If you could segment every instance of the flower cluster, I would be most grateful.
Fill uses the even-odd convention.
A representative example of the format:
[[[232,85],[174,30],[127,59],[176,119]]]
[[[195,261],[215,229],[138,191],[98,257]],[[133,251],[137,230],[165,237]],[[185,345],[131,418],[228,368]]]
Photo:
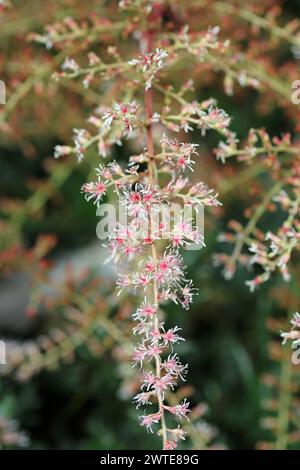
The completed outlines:
[[[217,156],[224,161],[229,158],[235,156],[239,160],[255,165],[261,171],[268,170],[268,174],[272,177],[272,184],[261,201],[254,204],[252,209],[247,208],[245,215],[248,221],[244,228],[238,221],[229,221],[229,227],[232,231],[224,233],[219,236],[219,241],[234,244],[234,248],[231,255],[225,254],[219,254],[215,256],[215,263],[224,265],[224,275],[229,280],[234,274],[238,263],[251,267],[260,267],[260,272],[252,279],[245,282],[252,292],[263,283],[269,280],[272,274],[279,270],[285,282],[290,280],[288,265],[294,252],[300,250],[300,180],[298,148],[292,144],[290,135],[286,134],[279,138],[275,136],[272,140],[265,130],[251,130],[243,148],[238,148],[236,142],[230,147],[223,144],[217,151]],[[282,220],[281,224],[272,230],[264,230],[263,218],[269,213],[277,212],[282,214],[278,220]]]
[[[164,61],[168,56],[167,51],[162,49],[156,48],[155,52],[148,52],[143,54],[136,59],[129,61],[129,64],[135,67],[137,71],[142,72],[145,82],[145,86],[146,90],[150,89],[153,81],[156,76],[163,67],[164,65]]]
[[[165,134],[161,142],[162,146],[162,150],[163,164],[167,164],[175,168],[179,172],[183,172],[187,169],[193,170],[193,165],[195,162],[191,157],[198,155],[196,151],[198,144],[186,143],[180,143],[180,145],[176,139],[169,140]]]
[[[82,188],[82,191],[85,195],[87,201],[89,201],[93,199],[95,204],[99,205],[103,195],[105,194],[106,189],[106,185],[100,179],[96,182],[93,182],[84,184]]]
[[[134,128],[134,124],[136,120],[136,114],[138,110],[139,105],[134,101],[130,103],[122,104],[115,103],[112,110],[107,110],[104,114],[102,118],[104,122],[104,126],[110,128],[114,120],[118,120],[122,123],[124,135],[125,137],[128,136],[132,133]]]
[[[219,203],[213,192],[202,183],[191,183],[186,173],[191,169],[194,162],[191,156],[198,157],[195,144],[181,143],[164,135],[161,140],[161,151],[150,156],[151,146],[141,154],[131,157],[126,172],[115,162],[97,168],[98,180],[84,185],[82,190],[88,200],[92,199],[98,204],[103,194],[110,188],[118,194],[120,206],[126,208],[128,217],[126,226],[118,223],[110,235],[107,248],[110,252],[110,260],[117,262],[119,275],[117,285],[120,294],[126,289],[138,295],[143,294],[144,301],[133,314],[133,320],[137,323],[132,332],[141,339],[134,345],[132,357],[134,364],[142,370],[142,379],[141,392],[133,399],[138,407],[156,404],[158,408],[153,413],[145,413],[140,416],[140,424],[152,432],[154,425],[159,425],[165,449],[175,449],[178,440],[184,438],[184,432],[178,428],[169,427],[166,423],[166,413],[180,419],[188,417],[189,405],[186,400],[171,407],[168,403],[168,395],[175,387],[179,379],[184,380],[187,370],[187,365],[182,364],[173,349],[176,344],[183,341],[178,326],[167,328],[161,307],[165,302],[172,301],[188,310],[196,291],[191,280],[186,279],[184,261],[178,249],[192,242],[204,243],[202,235],[193,223],[193,219],[184,217],[184,206],[202,205],[215,206]],[[163,209],[170,206],[175,199],[181,201],[178,214],[171,215],[167,225]],[[169,175],[169,180],[162,184],[157,175]],[[147,170],[143,172],[138,161],[147,166]],[[186,177],[177,176],[178,168]]]

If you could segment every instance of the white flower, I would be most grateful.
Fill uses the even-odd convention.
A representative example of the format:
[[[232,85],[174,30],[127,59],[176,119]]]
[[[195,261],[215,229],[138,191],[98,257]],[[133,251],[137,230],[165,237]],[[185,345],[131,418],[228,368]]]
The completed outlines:
[[[79,70],[79,66],[76,61],[72,58],[67,57],[64,61],[62,65],[61,66],[62,70],[70,71],[72,72],[76,72]]]

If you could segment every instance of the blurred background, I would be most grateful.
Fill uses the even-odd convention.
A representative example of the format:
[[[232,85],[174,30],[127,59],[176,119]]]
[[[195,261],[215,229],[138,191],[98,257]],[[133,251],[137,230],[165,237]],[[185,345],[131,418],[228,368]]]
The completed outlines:
[[[70,143],[73,128],[83,127],[94,106],[105,102],[106,98],[96,86],[87,91],[77,82],[56,82],[50,78],[67,53],[81,55],[87,46],[84,42],[66,43],[51,51],[31,39],[32,33],[43,33],[45,25],[60,21],[69,16],[83,22],[102,16],[106,7],[111,15],[116,2],[61,0],[41,2],[26,0],[0,6],[0,77],[7,85],[7,103],[0,107],[0,338],[6,341],[7,365],[0,365],[0,447],[5,448],[54,449],[153,449],[158,447],[157,436],[145,433],[137,424],[137,412],[131,401],[138,381],[126,354],[130,349],[130,315],[137,300],[124,296],[120,304],[114,292],[114,274],[108,265],[103,265],[104,250],[96,236],[97,219],[94,206],[86,203],[80,192],[81,186],[90,179],[99,157],[92,152],[80,165],[73,156],[58,160],[53,159],[54,145]],[[220,269],[213,266],[212,256],[221,249],[217,237],[230,219],[240,219],[259,183],[246,168],[236,163],[222,165],[216,161],[213,152],[218,140],[214,134],[203,139],[197,129],[193,134],[193,142],[200,142],[204,162],[197,170],[197,176],[216,189],[223,204],[222,209],[206,215],[206,249],[185,253],[185,261],[199,291],[190,311],[182,312],[180,308],[166,307],[171,324],[176,324],[183,329],[186,342],[178,347],[178,353],[189,366],[188,385],[177,394],[187,394],[195,409],[188,429],[193,439],[182,445],[194,449],[226,447],[230,449],[299,448],[299,367],[294,370],[290,363],[290,352],[280,347],[279,332],[287,326],[289,314],[299,307],[299,273],[295,266],[292,284],[285,285],[277,278],[251,295],[244,283],[250,274],[241,269],[231,282],[224,280]],[[191,16],[187,11],[185,18],[193,28],[203,29],[220,23],[223,39],[229,37],[237,51],[243,50],[253,62],[263,64],[267,74],[286,87],[277,90],[266,82],[261,93],[250,88],[237,87],[233,96],[226,95],[223,85],[224,75],[202,64],[195,78],[195,97],[200,101],[213,96],[232,118],[232,127],[243,140],[251,127],[264,127],[272,135],[297,131],[297,111],[290,102],[289,92],[293,79],[300,78],[299,65],[290,44],[280,40],[251,22],[222,10],[220,6],[236,2],[197,2]],[[299,2],[248,1],[247,9],[276,18],[276,8],[282,7],[281,20],[296,22],[300,12]],[[113,157],[122,163],[128,159],[131,149],[127,146],[112,150]],[[93,43],[93,50],[101,51],[103,44]],[[179,75],[187,72],[183,63]]]

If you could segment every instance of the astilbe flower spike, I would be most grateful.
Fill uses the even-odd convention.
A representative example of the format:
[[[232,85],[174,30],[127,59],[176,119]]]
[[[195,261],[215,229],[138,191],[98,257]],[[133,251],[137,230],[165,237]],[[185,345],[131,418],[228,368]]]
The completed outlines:
[[[55,157],[74,153],[80,161],[88,148],[96,142],[100,156],[106,156],[108,148],[115,144],[121,145],[123,139],[134,139],[144,147],[140,154],[131,156],[125,171],[116,161],[96,168],[97,180],[83,185],[82,192],[87,200],[99,206],[104,195],[113,190],[117,195],[120,207],[126,211],[127,223],[118,222],[110,234],[106,246],[110,254],[109,261],[115,263],[118,274],[117,287],[119,296],[126,290],[144,299],[132,316],[135,323],[133,335],[139,339],[133,347],[132,355],[133,365],[138,368],[141,379],[141,391],[133,398],[137,408],[151,406],[151,412],[144,411],[140,417],[140,425],[152,433],[156,427],[162,439],[164,449],[175,449],[179,440],[185,439],[185,431],[178,426],[171,425],[172,419],[188,419],[189,404],[186,399],[177,404],[167,398],[181,380],[185,380],[188,366],[182,363],[174,350],[177,344],[184,341],[179,326],[166,326],[162,304],[171,301],[188,311],[197,290],[186,276],[184,262],[180,250],[195,242],[200,248],[204,246],[203,236],[193,217],[200,207],[220,205],[216,194],[202,182],[191,181],[189,176],[199,158],[197,144],[180,141],[167,135],[171,132],[190,132],[196,125],[204,135],[209,128],[215,130],[228,140],[234,140],[234,134],[228,129],[230,119],[225,112],[217,108],[214,100],[210,99],[202,103],[188,103],[183,96],[191,87],[190,83],[184,85],[181,91],[177,92],[159,85],[160,76],[165,66],[170,66],[182,51],[205,58],[207,50],[223,51],[227,47],[218,40],[219,28],[213,28],[201,35],[198,43],[193,44],[185,27],[173,44],[166,42],[166,50],[161,47],[161,42],[155,43],[155,34],[151,24],[155,4],[150,3],[145,30],[139,31],[140,51],[134,59],[124,61],[118,55],[116,63],[103,64],[102,59],[89,56],[90,67],[87,72],[69,58],[63,64],[64,76],[75,77],[98,72],[110,78],[113,70],[117,69],[120,75],[128,73],[130,77],[134,76],[134,87],[129,101],[115,96],[112,105],[99,106],[88,122],[99,129],[95,136],[82,129],[75,130],[74,147],[56,146]],[[174,102],[170,108],[160,101],[161,109],[155,110],[154,91],[170,93]],[[185,208],[194,209],[193,215],[186,217]],[[174,204],[180,208],[175,215],[171,210]],[[168,221],[165,216],[166,207],[170,216]],[[176,110],[178,99],[181,106]],[[121,8],[127,8],[124,1]]]
[[[184,194],[176,179],[177,162],[184,158],[188,159],[188,165],[180,165],[181,171],[188,170],[192,162],[189,155],[193,154],[197,157],[195,146],[186,144],[170,144],[173,151],[168,153],[163,171],[171,176],[171,183],[161,187],[157,176],[161,162],[156,158],[151,123],[146,130],[148,168],[143,177],[137,172],[136,179],[140,181],[133,185],[128,183],[129,176],[124,178],[121,184],[117,184],[118,176],[115,180],[121,203],[127,207],[129,218],[127,227],[118,226],[111,237],[109,247],[120,270],[123,260],[130,263],[132,269],[120,275],[117,284],[120,290],[129,289],[135,292],[141,291],[145,294],[143,302],[133,315],[133,319],[138,323],[133,332],[140,337],[140,343],[134,346],[132,357],[135,366],[141,369],[143,380],[140,393],[134,398],[137,408],[157,402],[157,410],[153,413],[145,413],[140,416],[140,424],[152,433],[156,425],[160,426],[164,449],[176,449],[178,438],[184,438],[184,433],[166,426],[166,412],[180,419],[188,418],[189,404],[186,400],[174,406],[169,406],[166,401],[167,393],[173,390],[179,379],[184,379],[188,366],[181,364],[179,358],[173,352],[173,347],[184,339],[178,334],[180,330],[177,326],[167,329],[160,318],[160,304],[166,300],[171,300],[188,309],[195,292],[191,282],[185,278],[184,264],[178,248],[189,239],[196,240],[197,228],[186,222],[178,221],[169,233],[169,245],[160,253],[157,246],[160,232],[155,230],[153,216],[159,202],[178,197]],[[191,191],[194,197],[211,205],[218,205],[217,200],[208,189],[200,191]],[[152,114],[152,102],[151,91],[147,87],[145,93],[145,109],[150,122]],[[138,228],[145,219],[149,224],[150,230],[146,236],[140,238]],[[82,189],[97,200],[98,194],[94,195],[94,186],[90,183]],[[166,142],[166,135],[162,140],[162,148],[165,152]]]

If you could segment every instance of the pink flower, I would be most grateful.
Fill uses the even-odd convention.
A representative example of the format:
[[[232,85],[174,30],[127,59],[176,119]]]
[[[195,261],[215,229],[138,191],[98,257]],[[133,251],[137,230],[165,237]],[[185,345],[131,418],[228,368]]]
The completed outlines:
[[[176,383],[173,376],[169,374],[166,374],[165,376],[159,377],[156,378],[153,387],[156,390],[158,390],[163,393],[164,392],[169,389],[173,390],[174,386],[176,385]]]
[[[140,285],[145,287],[149,284],[150,280],[150,278],[148,276],[143,274],[138,274],[140,275],[137,275],[136,279],[136,283]]]
[[[177,448],[177,442],[174,440],[168,440],[165,442],[164,449],[165,450],[173,450]]]
[[[151,360],[156,357],[161,355],[163,348],[155,344],[152,344],[148,346],[147,351],[147,357]]]
[[[183,402],[179,404],[174,406],[170,406],[164,405],[164,408],[173,414],[180,418],[187,418],[187,415],[190,411],[189,407],[189,403],[185,398]]]
[[[145,415],[141,415],[139,418],[141,422],[141,426],[145,426],[146,427],[148,432],[150,431],[151,433],[153,432],[152,427],[152,426],[154,423],[158,424],[161,418],[161,414],[162,413],[158,412],[154,414]]]
[[[160,285],[175,285],[180,281],[184,274],[183,261],[181,257],[177,252],[173,251],[166,251],[164,255],[161,260],[160,260],[155,273],[155,278]]]
[[[143,405],[150,405],[152,404],[150,400],[151,396],[153,396],[153,392],[143,392],[138,394],[134,397],[134,401],[136,404],[136,408],[138,408]]]
[[[183,338],[176,334],[178,330],[179,332],[181,329],[176,326],[174,328],[170,329],[165,332],[161,334],[161,336],[163,340],[165,345],[170,344],[174,344],[179,342],[180,341],[184,341],[184,338]]]
[[[193,296],[197,290],[197,289],[192,287],[192,281],[189,281],[182,289],[180,293],[180,297],[179,300],[184,309],[188,310],[191,303],[192,303],[193,297]]]
[[[132,357],[134,364],[135,365],[139,364],[141,369],[143,362],[148,355],[148,350],[144,344],[141,344],[137,346],[139,347],[134,348],[134,351]]]
[[[171,243],[174,248],[179,246],[188,245],[192,241],[197,243],[201,242],[203,246],[205,245],[201,234],[197,228],[192,226],[192,221],[185,221],[182,219],[176,223],[173,229],[170,234]]]
[[[141,387],[143,390],[145,387],[148,392],[155,383],[156,378],[154,374],[151,372],[144,372],[144,378],[142,387]]]
[[[149,335],[149,331],[151,331],[151,327],[152,327],[151,323],[146,322],[144,321],[140,321],[133,329],[133,334],[136,335],[144,335],[147,339]]]
[[[160,201],[160,196],[157,190],[153,186],[149,185],[142,185],[140,184],[135,186],[133,190],[131,186],[122,188],[122,194],[121,201],[122,205],[126,207],[130,216],[136,218],[148,220],[149,213],[150,209],[154,209],[158,208],[158,204]]]
[[[155,52],[151,52],[141,55],[136,59],[129,61],[129,64],[135,67],[142,72],[145,78],[145,86],[146,90],[149,90],[156,75],[163,67],[164,63],[164,60],[168,55],[167,51],[157,48]]]
[[[116,281],[117,287],[121,289],[121,290],[132,285],[132,283],[130,277],[127,275],[121,275],[119,279]]]
[[[187,372],[188,365],[182,365],[176,353],[173,355],[169,355],[167,359],[166,360],[162,362],[162,366],[166,371],[169,375],[179,376],[184,381],[184,377]]]
[[[184,171],[188,169],[193,171],[192,165],[195,163],[192,159],[192,155],[198,155],[196,149],[198,145],[190,143],[179,143],[176,139],[172,140],[168,139],[165,134],[161,141],[163,153],[166,158],[165,162],[165,158],[162,163],[165,164],[166,161],[169,164],[171,168],[174,167],[178,171]]]
[[[139,106],[135,101],[130,102],[125,104],[121,103],[116,103],[113,105],[113,109],[109,109],[103,114],[102,118],[104,122],[104,126],[110,128],[114,121],[120,121],[122,124],[124,137],[128,137],[133,131],[135,126],[136,116]]]
[[[89,201],[94,198],[94,202],[98,207],[103,196],[104,195],[106,190],[106,186],[105,183],[101,182],[99,178],[98,182],[95,182],[87,183],[83,185],[81,190],[85,195],[86,200]]]
[[[134,314],[133,315],[133,319],[136,320],[140,321],[142,319],[147,319],[151,318],[156,314],[157,310],[157,306],[156,305],[148,304],[145,300],[144,303],[138,309],[136,313]]]
[[[154,330],[150,331],[150,335],[152,343],[155,343],[159,341],[162,337],[162,335],[159,329],[152,329]]]

